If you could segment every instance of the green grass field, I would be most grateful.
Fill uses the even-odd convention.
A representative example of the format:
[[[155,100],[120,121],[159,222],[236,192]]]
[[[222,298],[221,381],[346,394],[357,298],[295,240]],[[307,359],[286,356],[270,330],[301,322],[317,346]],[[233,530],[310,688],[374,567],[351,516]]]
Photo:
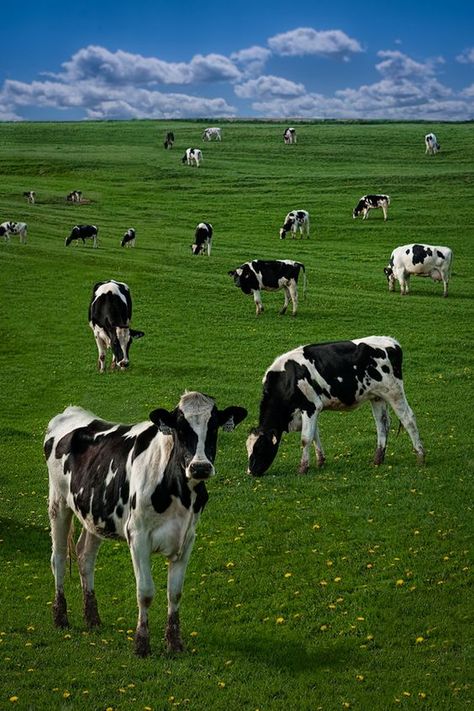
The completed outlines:
[[[2,466],[0,500],[1,610],[0,633],[0,709],[168,709],[269,711],[273,709],[385,711],[392,708],[469,709],[472,698],[472,585],[473,367],[472,352],[474,277],[473,242],[474,132],[471,124],[298,123],[298,145],[284,146],[281,123],[222,122],[222,143],[201,143],[202,122],[137,122],[0,124],[0,220],[26,221],[29,227],[28,245],[0,243],[2,299]],[[127,545],[105,542],[99,555],[96,588],[103,625],[97,633],[85,630],[78,573],[74,566],[66,587],[71,625],[67,633],[53,629],[51,611],[53,595],[47,510],[47,472],[41,449],[47,421],[69,404],[82,405],[108,421],[140,422],[156,407],[174,408],[186,387],[214,395],[219,406],[243,405],[250,416],[234,433],[220,435],[216,477],[209,484],[210,500],[200,522],[180,610],[186,653],[173,659],[164,652],[163,633],[166,617],[166,564],[158,555],[153,562],[157,591],[151,612],[152,655],[145,660],[134,657],[131,638],[136,622],[135,583]],[[403,345],[405,389],[427,451],[427,466],[418,467],[406,432],[397,437],[394,417],[385,465],[374,469],[375,428],[368,405],[350,413],[323,413],[319,422],[327,457],[326,468],[298,476],[299,435],[287,435],[267,476],[254,480],[246,475],[245,437],[257,418],[263,373],[277,355],[304,343],[374,335],[392,335]],[[93,283],[111,278],[128,282],[134,302],[133,326],[146,334],[132,346],[129,372],[98,374],[96,346],[86,318]],[[283,293],[263,293],[265,313],[257,320],[252,299],[235,288],[227,271],[252,258],[293,258],[305,262],[309,289],[296,318],[278,315]],[[452,247],[455,256],[449,298],[443,300],[441,284],[413,278],[409,297],[389,292],[383,270],[394,246],[416,241]],[[311,213],[312,239],[279,241],[278,232],[287,211],[304,208]],[[387,192],[392,198],[387,224],[377,210],[364,222],[352,219],[351,212],[361,194]],[[215,226],[212,257],[192,257],[190,247],[197,222],[205,220]],[[98,224],[101,248],[63,245],[74,223]],[[199,170],[180,164],[188,146],[202,147],[204,159]],[[443,148],[439,156],[425,157],[423,135],[434,129]],[[137,230],[136,249],[121,249],[119,238],[131,226]],[[78,188],[90,202],[79,206],[66,203],[65,195]],[[166,152],[161,145],[167,129],[175,132],[175,148]],[[28,206],[21,193],[33,189],[38,203]]]

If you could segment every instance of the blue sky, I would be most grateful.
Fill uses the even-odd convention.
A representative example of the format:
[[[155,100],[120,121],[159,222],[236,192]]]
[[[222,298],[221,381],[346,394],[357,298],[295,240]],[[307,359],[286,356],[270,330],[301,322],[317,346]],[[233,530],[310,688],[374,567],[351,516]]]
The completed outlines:
[[[50,120],[219,117],[319,118],[373,118],[447,120],[474,119],[474,2],[470,0],[410,0],[389,2],[370,0],[304,0],[300,2],[277,0],[202,0],[198,1],[176,0],[78,0],[74,3],[52,0],[2,2],[2,57],[0,63],[0,120]]]

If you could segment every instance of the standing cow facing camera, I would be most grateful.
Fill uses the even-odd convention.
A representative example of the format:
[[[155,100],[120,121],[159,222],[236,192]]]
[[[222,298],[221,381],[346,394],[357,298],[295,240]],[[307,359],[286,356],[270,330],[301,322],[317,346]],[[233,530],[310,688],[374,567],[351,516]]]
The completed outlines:
[[[194,165],[199,168],[200,163],[203,159],[201,150],[197,148],[187,148],[182,158],[182,163],[185,163],[190,166]]]
[[[127,284],[113,280],[96,283],[94,286],[88,314],[90,328],[92,329],[99,353],[98,368],[100,372],[105,372],[106,353],[109,348],[112,352],[111,370],[117,366],[121,369],[127,368],[129,364],[129,350],[133,339],[143,338],[144,333],[130,328],[130,322],[132,315],[132,302],[129,288]]]
[[[209,223],[202,222],[197,225],[195,232],[194,242],[191,246],[193,255],[204,254],[207,246],[207,253],[210,257],[213,231],[212,225]]]
[[[440,149],[440,145],[435,134],[433,133],[429,133],[425,135],[425,154],[435,155]]]

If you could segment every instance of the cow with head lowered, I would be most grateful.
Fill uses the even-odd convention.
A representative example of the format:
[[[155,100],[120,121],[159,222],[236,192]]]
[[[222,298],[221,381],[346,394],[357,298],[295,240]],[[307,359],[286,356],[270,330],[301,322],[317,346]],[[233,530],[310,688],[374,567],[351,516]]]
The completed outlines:
[[[367,220],[370,210],[379,208],[383,211],[384,221],[387,221],[388,207],[390,204],[390,196],[383,194],[369,194],[361,197],[358,203],[353,210],[353,217],[354,219],[361,215],[363,220]]]
[[[89,307],[89,325],[93,332],[99,353],[98,368],[101,372],[105,372],[105,363],[107,350],[112,349],[112,355],[111,370],[117,366],[122,369],[129,366],[129,350],[133,339],[141,338],[145,333],[130,328],[130,322],[132,315],[132,302],[129,288],[127,284],[111,280],[94,284],[91,301]]]
[[[308,211],[304,210],[293,210],[286,215],[284,223],[280,230],[280,239],[285,239],[288,233],[290,233],[293,240],[296,236],[299,231],[301,240],[304,236],[309,239],[310,231],[310,220]]]
[[[65,246],[69,246],[74,241],[76,245],[80,239],[84,245],[86,239],[91,240],[94,248],[98,248],[98,227],[94,225],[75,225],[72,229],[70,235],[66,238],[65,242]]]
[[[278,357],[264,374],[258,427],[252,430],[247,440],[248,472],[256,477],[264,474],[275,459],[283,434],[292,431],[300,431],[303,450],[299,470],[302,474],[308,471],[311,443],[315,445],[318,467],[326,460],[318,429],[318,416],[324,410],[350,410],[365,402],[370,402],[377,432],[377,443],[373,464],[380,465],[384,459],[390,423],[388,404],[392,408],[409,435],[420,464],[424,459],[424,451],[414,415],[405,396],[402,375],[402,351],[398,342],[390,337],[372,336],[360,339],[301,346]]]
[[[232,406],[220,411],[212,398],[197,392],[185,392],[174,410],[156,409],[150,413],[149,420],[132,425],[117,424],[105,421],[80,407],[69,407],[50,421],[44,440],[44,451],[49,473],[49,513],[52,543],[51,566],[55,581],[55,597],[52,610],[54,625],[63,628],[69,625],[64,585],[67,562],[68,543],[71,539],[73,515],[82,523],[82,531],[76,543],[77,560],[82,586],[84,619],[89,628],[101,625],[94,585],[94,570],[99,547],[104,539],[123,539],[128,543],[135,573],[138,616],[135,638],[135,652],[141,657],[151,653],[148,615],[155,591],[151,568],[151,553],[160,553],[168,559],[168,611],[165,637],[169,651],[178,652],[183,649],[180,631],[179,608],[185,574],[195,538],[195,527],[208,498],[205,482],[214,474],[218,429],[233,430],[247,415],[245,408]]]
[[[195,229],[194,242],[191,246],[192,252],[195,255],[204,254],[207,249],[207,255],[210,256],[211,252],[213,229],[212,224],[205,222],[200,222]]]
[[[246,294],[253,294],[257,316],[261,314],[264,310],[261,298],[261,291],[274,291],[283,289],[285,296],[284,304],[279,313],[283,315],[286,311],[291,298],[292,304],[292,315],[296,316],[298,304],[298,295],[297,284],[300,272],[302,270],[304,279],[303,286],[303,294],[305,294],[306,282],[305,267],[303,263],[290,260],[254,260],[243,264],[227,273],[234,279],[234,284]]]
[[[392,252],[388,266],[383,269],[387,278],[390,291],[394,291],[396,279],[400,282],[400,295],[409,295],[409,282],[411,275],[429,277],[434,281],[443,281],[443,296],[447,297],[453,254],[450,248],[443,246],[435,246],[423,244],[408,244],[395,248]]]

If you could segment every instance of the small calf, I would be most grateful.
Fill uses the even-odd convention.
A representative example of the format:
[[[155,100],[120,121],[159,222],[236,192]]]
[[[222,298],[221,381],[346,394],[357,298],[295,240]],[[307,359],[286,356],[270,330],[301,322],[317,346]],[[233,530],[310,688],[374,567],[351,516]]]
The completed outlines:
[[[136,232],[134,228],[129,228],[123,236],[121,242],[121,246],[124,247],[124,246],[131,247],[135,247],[135,244]]]
[[[6,221],[0,224],[0,237],[3,236],[5,242],[9,242],[11,236],[19,235],[19,242],[26,245],[27,239],[27,224],[23,222]]]
[[[208,257],[211,253],[211,246],[213,231],[212,224],[202,222],[197,225],[195,232],[194,242],[191,246],[193,255],[204,254],[207,246]]]
[[[184,155],[182,158],[182,164],[187,163],[187,165],[194,165],[198,168],[202,159],[202,151],[197,148],[187,148]]]
[[[353,218],[355,218],[362,214],[364,220],[368,218],[369,211],[373,209],[382,208],[385,222],[387,219],[387,210],[390,203],[390,196],[382,194],[372,194],[361,197],[353,212]]]

